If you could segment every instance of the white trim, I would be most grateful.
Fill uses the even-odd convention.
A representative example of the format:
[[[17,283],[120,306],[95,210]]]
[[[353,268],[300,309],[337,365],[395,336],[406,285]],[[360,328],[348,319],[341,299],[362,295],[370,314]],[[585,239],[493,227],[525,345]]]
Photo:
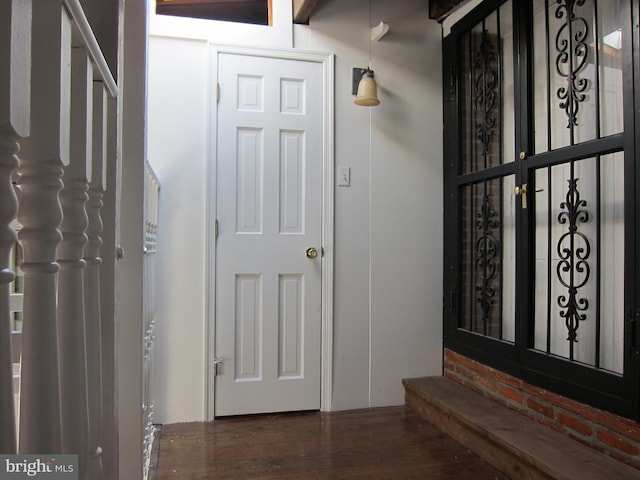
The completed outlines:
[[[322,266],[322,335],[321,346],[322,350],[321,383],[321,411],[331,411],[333,394],[332,388],[333,384],[333,311],[334,289],[334,188],[335,182],[334,165],[334,56],[330,54],[325,56],[323,63],[324,82],[324,142],[323,169],[324,173],[323,186],[322,242],[324,251]]]
[[[215,384],[213,370],[215,355],[215,314],[216,308],[215,295],[209,295],[216,290],[216,254],[214,230],[217,207],[216,203],[217,167],[217,104],[215,95],[211,94],[218,83],[217,62],[218,51],[211,49],[208,59],[209,63],[210,81],[208,91],[208,114],[209,120],[208,137],[209,141],[208,150],[208,159],[205,166],[206,184],[205,228],[206,235],[205,248],[205,263],[206,267],[205,280],[205,313],[204,336],[206,343],[204,356],[207,363],[204,369],[205,419],[212,421],[215,415]]]
[[[214,327],[216,308],[216,297],[208,293],[216,291],[216,250],[214,230],[215,226],[216,202],[216,158],[218,127],[218,119],[215,93],[212,96],[212,86],[218,85],[218,69],[214,51],[210,50],[208,58],[209,76],[210,86],[207,90],[207,105],[208,141],[207,147],[209,160],[205,165],[206,185],[205,199],[207,203],[204,208],[205,220],[204,232],[207,237],[204,246],[205,273],[204,304],[205,321],[203,326],[204,356],[206,363],[203,373],[204,377],[204,418],[212,421],[214,417],[215,384],[212,367],[215,354],[215,331]]]
[[[324,106],[323,111],[323,183],[322,216],[322,245],[324,252],[322,260],[322,292],[321,347],[322,351],[321,366],[321,411],[330,411],[332,407],[333,359],[334,241],[334,54],[296,50],[269,50],[238,47],[227,47],[211,45],[210,56],[210,93],[218,82],[217,61],[219,54],[237,54],[322,63],[323,67]],[[210,94],[209,147],[210,160],[207,164],[207,220],[206,230],[208,234],[205,259],[207,267],[207,292],[215,292],[216,260],[216,251],[213,231],[216,214],[216,193],[215,189],[217,166],[217,104],[214,96]],[[206,355],[207,363],[205,374],[206,418],[210,421],[215,419],[215,383],[213,379],[213,361],[215,357],[215,314],[216,308],[214,296],[207,295],[205,334],[208,344]]]

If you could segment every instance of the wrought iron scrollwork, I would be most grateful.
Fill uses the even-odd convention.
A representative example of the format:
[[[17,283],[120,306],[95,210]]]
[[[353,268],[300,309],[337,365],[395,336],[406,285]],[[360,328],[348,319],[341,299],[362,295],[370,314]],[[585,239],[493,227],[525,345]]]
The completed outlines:
[[[557,55],[555,61],[556,70],[559,75],[566,79],[567,85],[557,89],[557,96],[560,101],[559,107],[564,110],[568,118],[567,128],[578,125],[577,116],[580,104],[587,97],[584,93],[589,85],[589,79],[579,77],[587,62],[588,56],[588,49],[587,38],[589,30],[587,21],[583,18],[576,16],[575,7],[584,5],[585,0],[557,0],[558,5],[555,12],[555,18],[564,21],[558,30],[555,40]]]
[[[494,235],[492,231],[498,228],[499,224],[496,213],[490,204],[488,195],[485,195],[481,210],[477,213],[476,229],[481,232],[481,236],[477,239],[475,247],[476,253],[476,274],[478,277],[478,283],[476,287],[476,297],[481,306],[482,318],[485,325],[487,324],[496,293],[496,289],[492,285],[493,279],[496,275],[498,269],[499,247],[499,242]]]
[[[569,186],[565,201],[560,204],[561,211],[558,216],[558,222],[564,225],[568,224],[568,231],[563,234],[558,241],[557,250],[560,260],[557,267],[557,276],[561,285],[569,292],[559,296],[557,300],[558,304],[561,309],[560,316],[565,319],[565,323],[568,331],[568,341],[577,342],[577,332],[580,322],[586,320],[586,311],[590,305],[587,298],[579,298],[578,292],[588,282],[590,274],[590,266],[588,261],[591,251],[590,243],[586,235],[578,230],[578,224],[589,222],[589,216],[588,211],[584,209],[587,205],[586,201],[581,199],[577,186],[578,178],[568,180]]]
[[[479,118],[475,125],[477,137],[483,145],[483,153],[488,153],[491,140],[494,134],[497,122],[496,117],[493,112],[496,104],[498,83],[498,74],[496,66],[496,55],[495,46],[491,43],[488,32],[486,29],[482,33],[482,37],[480,47],[476,53],[475,66],[479,73],[475,80],[474,108]]]

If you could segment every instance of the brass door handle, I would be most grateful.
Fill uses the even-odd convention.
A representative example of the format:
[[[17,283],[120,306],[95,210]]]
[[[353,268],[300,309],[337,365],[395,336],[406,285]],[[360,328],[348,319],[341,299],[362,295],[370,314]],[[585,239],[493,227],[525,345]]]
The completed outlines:
[[[524,185],[514,187],[514,192],[516,196],[522,196],[522,207],[523,209],[527,209],[527,184],[522,184]]]
[[[310,247],[306,249],[306,254],[307,258],[313,259],[317,257],[318,256],[318,252],[316,248],[312,247]]]

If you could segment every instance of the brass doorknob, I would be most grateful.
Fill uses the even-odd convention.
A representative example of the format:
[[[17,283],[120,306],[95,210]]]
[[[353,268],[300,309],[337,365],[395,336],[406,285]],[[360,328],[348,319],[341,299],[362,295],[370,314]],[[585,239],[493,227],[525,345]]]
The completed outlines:
[[[311,259],[316,258],[318,254],[318,253],[317,249],[313,247],[310,247],[306,249],[306,256]]]

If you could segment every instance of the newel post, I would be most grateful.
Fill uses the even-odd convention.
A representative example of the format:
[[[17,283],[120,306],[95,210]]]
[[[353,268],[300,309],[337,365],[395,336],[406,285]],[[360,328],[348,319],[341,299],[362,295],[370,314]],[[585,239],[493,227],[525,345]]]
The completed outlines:
[[[18,220],[22,226],[18,236],[23,248],[24,295],[23,318],[19,453],[61,453],[61,440],[60,396],[58,364],[58,330],[56,309],[58,265],[56,251],[61,235],[58,229],[62,220],[62,212],[59,196],[62,185],[63,166],[69,163],[70,75],[72,22],[60,0],[39,0],[33,2],[32,57],[33,74],[31,93],[31,136],[24,142],[18,181],[19,203]]]
[[[30,119],[31,41],[31,1],[0,1],[0,426],[0,454],[9,454],[17,452],[14,407],[13,372],[11,349],[11,330],[9,305],[10,285],[16,276],[9,268],[11,251],[17,239],[15,231],[11,227],[11,222],[16,218],[18,202],[12,181],[13,175],[18,165],[19,139],[29,135]]]

